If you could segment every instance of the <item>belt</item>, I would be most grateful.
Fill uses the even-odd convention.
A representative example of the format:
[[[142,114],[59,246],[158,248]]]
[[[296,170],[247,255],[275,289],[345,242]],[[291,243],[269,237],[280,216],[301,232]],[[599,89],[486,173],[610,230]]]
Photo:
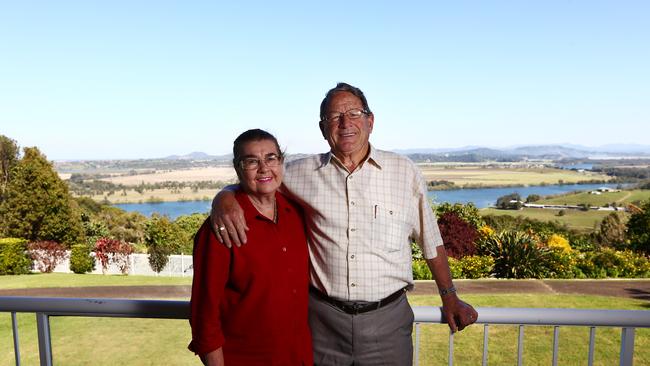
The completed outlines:
[[[385,298],[375,302],[367,302],[363,301],[359,302],[353,301],[343,301],[331,298],[312,286],[310,286],[310,293],[322,300],[334,306],[347,314],[355,315],[379,309],[393,302],[399,298],[406,292],[406,288],[403,288],[390,295]]]

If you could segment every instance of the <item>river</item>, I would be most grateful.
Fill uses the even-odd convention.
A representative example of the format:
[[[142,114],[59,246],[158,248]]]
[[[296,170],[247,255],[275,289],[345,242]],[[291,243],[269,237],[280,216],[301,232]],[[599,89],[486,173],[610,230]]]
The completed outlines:
[[[581,185],[569,184],[563,185],[555,185],[520,187],[500,188],[460,189],[441,191],[429,191],[428,196],[436,203],[448,202],[453,203],[465,203],[472,202],[479,208],[484,208],[494,205],[499,197],[516,192],[524,199],[529,195],[533,194],[537,194],[541,196],[560,194],[575,191],[587,191],[594,190],[600,187],[608,187],[615,188],[617,184],[583,184]],[[141,203],[121,204],[115,204],[126,211],[136,211],[150,217],[154,213],[169,216],[172,220],[182,215],[186,215],[194,213],[207,213],[210,209],[211,201],[186,201],[182,202]]]

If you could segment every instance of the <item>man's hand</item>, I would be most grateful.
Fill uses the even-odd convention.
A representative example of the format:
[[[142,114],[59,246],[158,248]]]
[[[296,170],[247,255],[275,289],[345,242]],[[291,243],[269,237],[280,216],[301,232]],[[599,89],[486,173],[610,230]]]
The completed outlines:
[[[462,331],[467,326],[476,322],[478,315],[477,311],[470,305],[461,300],[454,294],[442,295],[443,304],[442,311],[453,334],[458,331]]]
[[[229,248],[231,248],[233,243],[238,247],[247,242],[246,232],[248,228],[245,221],[243,210],[235,198],[232,185],[217,194],[213,200],[210,220],[212,228],[215,233],[217,238]]]
[[[441,297],[443,305],[442,312],[445,317],[452,332],[456,332],[462,330],[467,326],[473,323],[477,320],[478,314],[472,306],[459,299],[453,286],[445,247],[441,245],[436,248],[437,256],[431,259],[427,259],[427,263],[439,289],[444,289],[447,291],[441,292]]]

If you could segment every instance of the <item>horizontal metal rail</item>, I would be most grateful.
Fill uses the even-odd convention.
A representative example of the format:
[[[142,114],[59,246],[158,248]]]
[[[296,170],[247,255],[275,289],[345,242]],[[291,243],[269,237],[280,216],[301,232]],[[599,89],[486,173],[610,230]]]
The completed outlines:
[[[15,341],[18,337],[14,313],[36,313],[37,320],[41,365],[52,365],[52,359],[49,320],[50,316],[120,317],[135,318],[189,319],[189,301],[98,299],[72,298],[4,297],[0,297],[0,312],[11,312]],[[523,346],[523,326],[530,325],[561,326],[584,326],[591,327],[589,364],[593,357],[593,341],[595,327],[621,327],[622,331],[620,365],[632,365],[634,346],[634,328],[650,328],[650,311],[632,310],[594,310],[531,308],[492,308],[482,307],[476,309],[479,314],[477,323],[485,325],[483,364],[487,362],[487,324],[518,325],[520,330],[519,364],[521,362],[521,350]],[[419,323],[446,323],[440,307],[420,306],[413,308],[416,326],[416,341],[419,341]],[[450,337],[449,365],[453,364],[453,333]],[[557,328],[554,332],[554,343],[559,336]],[[554,344],[554,356],[555,360],[558,345]],[[15,353],[20,354],[15,344]],[[16,362],[20,363],[18,355]]]

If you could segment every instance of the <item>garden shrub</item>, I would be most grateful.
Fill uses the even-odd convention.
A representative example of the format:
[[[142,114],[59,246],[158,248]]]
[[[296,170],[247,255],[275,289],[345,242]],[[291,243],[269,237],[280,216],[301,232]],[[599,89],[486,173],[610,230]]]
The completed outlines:
[[[413,280],[432,280],[432,275],[425,260],[413,260],[412,264]]]
[[[576,257],[576,262],[575,266],[576,270],[576,277],[583,278],[607,278],[607,273],[605,269],[598,266],[592,261],[593,253],[579,253]]]
[[[478,237],[477,229],[459,217],[459,215],[453,212],[446,212],[438,218],[438,223],[440,231],[444,244],[448,256],[458,259],[468,255],[472,255],[476,253],[476,250],[474,242]]]
[[[494,259],[494,274],[499,278],[543,278],[547,272],[545,266],[545,258],[549,249],[538,246],[534,236],[527,233],[516,231],[503,231],[497,234],[480,241],[478,246],[479,254],[490,256]]]
[[[548,238],[546,244],[549,248],[555,249],[556,248],[562,252],[567,254],[572,252],[572,249],[569,243],[569,241],[562,236],[557,234],[551,234]]]
[[[96,259],[97,259],[102,267],[102,272],[106,273],[109,265],[114,264],[118,267],[122,274],[128,273],[129,267],[129,255],[134,252],[133,246],[128,243],[118,240],[107,238],[100,238],[95,244],[94,250]]]
[[[462,269],[462,277],[465,278],[473,279],[489,277],[493,270],[495,262],[493,258],[489,256],[482,256],[474,255],[464,257],[460,260],[460,264]]]
[[[448,261],[451,275],[452,278],[463,278],[463,274],[462,265],[460,261],[452,257],[448,257]]]
[[[26,274],[30,273],[32,265],[32,261],[27,252],[27,241],[19,238],[2,238],[0,241],[0,275],[13,275]]]
[[[29,255],[33,261],[35,269],[43,273],[51,273],[59,263],[66,259],[67,253],[65,246],[54,241],[38,241],[27,244]]]
[[[573,278],[577,276],[580,277],[580,273],[576,267],[577,262],[576,257],[572,251],[567,251],[565,247],[559,246],[553,246],[555,247],[550,247],[543,257],[545,272],[544,278]]]
[[[71,247],[70,262],[70,269],[73,273],[82,274],[93,271],[95,267],[95,263],[94,258],[90,255],[91,251],[90,246],[83,244],[78,244]]]

